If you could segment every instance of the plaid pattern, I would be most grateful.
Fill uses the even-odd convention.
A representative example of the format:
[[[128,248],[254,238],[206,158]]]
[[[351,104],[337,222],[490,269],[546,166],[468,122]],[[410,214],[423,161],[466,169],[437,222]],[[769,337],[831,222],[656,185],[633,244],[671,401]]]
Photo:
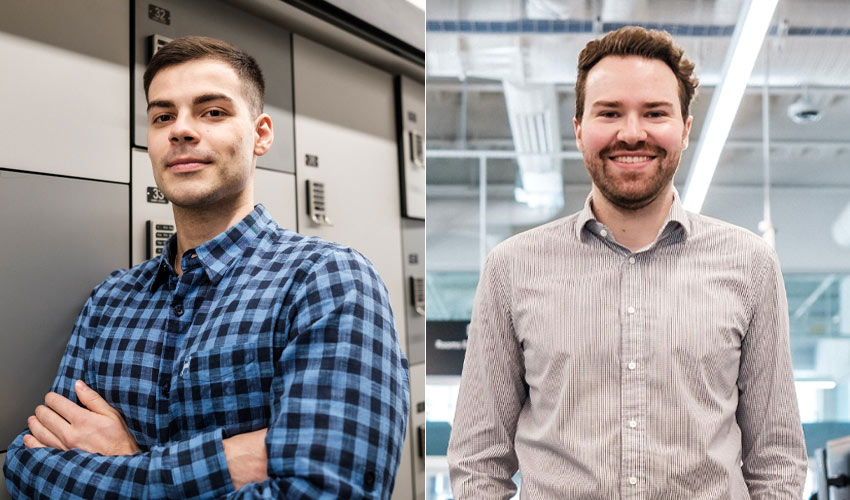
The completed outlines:
[[[20,434],[9,447],[4,470],[10,492],[14,498],[389,498],[400,458],[409,407],[407,362],[399,348],[386,289],[369,261],[351,249],[281,229],[260,205],[236,226],[180,257],[184,275],[177,276],[167,258],[152,259],[128,271],[117,271],[95,289],[78,318],[52,390],[76,401],[72,382],[81,377],[121,413],[144,453],[114,457],[48,448],[26,450]],[[221,444],[224,437],[268,427],[267,443],[269,480],[234,491]],[[163,254],[173,256],[177,244],[172,236]]]

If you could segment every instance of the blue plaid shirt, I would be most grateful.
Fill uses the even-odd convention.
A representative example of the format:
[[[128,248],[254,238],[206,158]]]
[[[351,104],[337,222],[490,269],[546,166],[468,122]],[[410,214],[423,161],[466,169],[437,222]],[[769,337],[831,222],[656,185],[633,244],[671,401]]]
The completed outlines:
[[[180,257],[183,273],[178,277],[168,259],[151,259],[129,270],[115,272],[93,291],[78,318],[51,390],[78,402],[72,385],[81,378],[121,413],[143,453],[126,456],[108,456],[50,448],[26,449],[20,434],[9,447],[4,469],[10,493],[16,498],[305,498],[390,498],[404,438],[409,404],[407,362],[399,348],[386,289],[371,264],[359,252],[280,228],[260,205],[240,223]],[[267,427],[268,481],[250,484],[234,493],[222,445],[222,438]],[[172,257],[177,245],[173,236],[163,253]]]

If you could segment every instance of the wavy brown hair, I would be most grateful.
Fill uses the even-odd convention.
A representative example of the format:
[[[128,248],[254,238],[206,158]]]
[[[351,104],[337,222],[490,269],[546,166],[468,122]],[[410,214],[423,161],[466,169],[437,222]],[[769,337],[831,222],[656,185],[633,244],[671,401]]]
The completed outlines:
[[[580,122],[584,113],[585,87],[588,73],[602,58],[609,56],[634,56],[662,60],[672,71],[678,80],[679,94],[683,121],[689,116],[689,106],[696,93],[698,80],[693,74],[695,64],[684,57],[684,51],[674,43],[669,33],[657,30],[650,30],[635,26],[627,26],[608,33],[600,39],[589,42],[579,55],[576,85],[576,111],[575,118]]]

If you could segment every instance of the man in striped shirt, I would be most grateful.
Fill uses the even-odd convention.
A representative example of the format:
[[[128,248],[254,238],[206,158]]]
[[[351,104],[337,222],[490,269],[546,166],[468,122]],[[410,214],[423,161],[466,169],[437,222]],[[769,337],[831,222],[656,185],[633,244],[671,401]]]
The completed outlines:
[[[697,87],[692,64],[666,33],[628,26],[589,43],[579,56],[574,128],[593,186],[583,211],[515,236],[498,245],[488,256],[477,291],[448,459],[455,499],[509,498],[515,493],[514,474],[520,469],[523,499],[800,499],[806,471],[806,455],[795,395],[790,357],[787,304],[777,255],[764,241],[746,230],[684,210],[672,182],[693,121],[687,110]]]

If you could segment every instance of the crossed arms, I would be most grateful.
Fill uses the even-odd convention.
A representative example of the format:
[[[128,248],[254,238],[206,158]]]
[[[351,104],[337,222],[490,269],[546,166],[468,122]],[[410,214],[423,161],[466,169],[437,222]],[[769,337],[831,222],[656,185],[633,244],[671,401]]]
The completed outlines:
[[[74,386],[77,398],[86,408],[79,406],[72,401],[54,392],[47,393],[44,405],[40,405],[28,420],[30,433],[23,436],[24,445],[29,449],[49,447],[65,451],[75,449],[107,456],[131,455],[142,451],[131,434],[119,412],[113,408],[96,392],[87,386],[82,380],[77,380]],[[237,490],[252,482],[260,482],[268,479],[265,440],[267,429],[260,430],[241,434],[221,440],[233,486]]]
[[[318,263],[292,298],[299,312],[279,320],[287,322],[283,344],[274,363],[275,383],[266,417],[242,429],[243,433],[231,436],[221,427],[207,427],[175,441],[156,439],[157,431],[124,426],[139,415],[119,414],[105,399],[87,387],[75,385],[79,379],[91,380],[85,367],[97,334],[95,305],[90,297],[77,321],[51,392],[29,423],[31,432],[21,433],[9,447],[4,469],[10,493],[16,498],[305,498],[390,498],[406,427],[409,393],[406,364],[398,346],[385,288],[371,269],[338,256]],[[329,279],[313,275],[319,267],[335,268],[334,280],[353,284],[348,287],[318,286]],[[139,380],[139,392],[146,395],[152,381]]]

